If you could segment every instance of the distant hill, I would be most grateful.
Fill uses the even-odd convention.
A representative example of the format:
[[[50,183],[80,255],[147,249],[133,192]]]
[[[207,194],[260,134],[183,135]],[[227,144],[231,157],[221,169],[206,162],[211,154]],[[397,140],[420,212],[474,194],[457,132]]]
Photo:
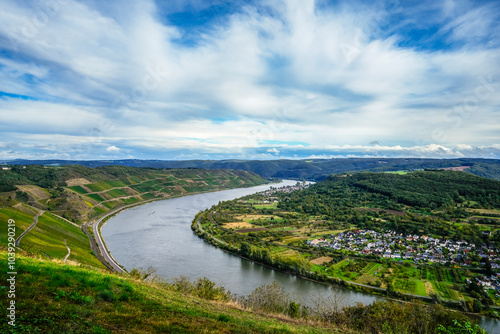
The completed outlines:
[[[406,233],[417,233],[437,235],[480,243],[484,242],[482,232],[488,230],[492,233],[487,238],[488,242],[494,243],[500,248],[500,232],[497,228],[500,211],[500,181],[480,177],[462,172],[442,170],[426,170],[403,174],[363,172],[345,176],[333,175],[322,181],[317,183],[302,191],[291,193],[287,199],[280,202],[279,207],[284,211],[295,211],[312,216],[324,216],[333,221],[347,222],[360,228],[387,228]],[[370,214],[383,211],[387,217],[381,225],[379,221],[372,221]]]
[[[472,201],[483,207],[500,207],[500,182],[465,173],[441,170],[426,170],[401,175],[389,173],[359,173],[348,177],[342,178],[331,176],[315,186],[320,192],[335,191],[341,185],[350,189],[358,189],[370,193],[380,195],[389,200],[406,205],[412,206],[427,207],[434,205],[438,207]]]
[[[37,164],[58,166],[65,165],[81,165],[89,167],[99,167],[111,165],[117,165],[135,167],[173,168],[235,169],[245,170],[254,172],[266,178],[301,179],[316,181],[321,180],[332,174],[361,171],[392,171],[405,170],[436,169],[453,167],[470,166],[465,172],[483,177],[500,180],[500,160],[492,159],[428,159],[406,158],[354,158],[350,159],[321,159],[299,160],[194,160],[177,161],[157,160],[103,160],[89,161],[67,160],[24,160],[4,161],[4,163],[23,165]]]

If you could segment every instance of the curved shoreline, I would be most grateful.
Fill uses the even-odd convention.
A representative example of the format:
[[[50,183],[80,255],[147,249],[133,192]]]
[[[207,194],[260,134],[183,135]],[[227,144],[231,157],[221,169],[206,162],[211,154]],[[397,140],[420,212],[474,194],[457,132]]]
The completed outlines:
[[[196,235],[202,239],[218,249],[223,251],[229,254],[269,269],[289,275],[290,275],[317,283],[330,286],[334,284],[333,283],[322,281],[293,272],[274,267],[268,264],[263,263],[253,259],[248,258],[238,253],[238,249],[233,247],[233,251],[225,248],[214,245],[201,235],[204,234],[211,239],[216,241],[220,243],[224,243],[227,247],[231,247],[231,246],[207,233],[201,226],[201,219],[202,213],[198,214],[193,221],[192,228]],[[340,281],[347,285],[335,284],[340,288],[350,289],[349,284],[368,288],[381,291],[386,291],[386,289],[377,287],[373,287],[365,285],[358,283],[341,280]],[[372,294],[367,292],[353,290],[360,293],[365,293],[373,296],[391,299],[386,296],[381,296],[376,294]],[[200,230],[199,229],[200,234],[196,234],[196,228],[194,224],[195,221]],[[415,295],[415,297],[422,297],[425,299],[432,299],[426,296],[421,296]]]
[[[177,198],[202,194],[244,188],[250,188],[248,187],[235,187],[233,188],[221,189],[204,191],[189,193],[174,195],[168,198],[159,198],[151,199],[128,205],[109,211],[100,216],[98,216],[84,223],[81,228],[83,232],[87,235],[93,251],[97,248],[96,256],[102,264],[112,271],[120,273],[127,273],[127,270],[119,262],[115,260],[108,248],[104,238],[101,232],[103,226],[107,224],[108,220],[117,214],[128,209],[158,201],[168,200]],[[88,232],[88,226],[92,224],[92,231],[94,235]],[[272,183],[262,183],[264,184],[250,186],[250,187],[261,186],[267,184],[274,184]],[[101,243],[97,242],[96,235],[100,239]],[[107,256],[110,261],[106,260]]]
[[[269,269],[277,271],[282,273],[325,285],[335,286],[372,296],[405,303],[412,302],[412,300],[418,299],[428,303],[432,303],[434,299],[430,297],[398,292],[400,298],[396,297],[386,296],[386,288],[375,287],[354,282],[347,281],[330,277],[332,281],[322,280],[302,275],[298,273],[277,268],[267,264],[245,257],[238,253],[239,249],[235,248],[205,232],[201,226],[201,216],[207,212],[203,211],[197,214],[193,220],[191,227],[193,231],[197,236],[218,249],[227,253]],[[499,320],[497,318],[488,316],[483,314],[460,311],[450,307],[446,307],[446,308],[474,316],[485,317],[483,318]],[[214,240],[219,243],[223,243],[227,248],[221,247],[210,242],[207,238]],[[360,291],[355,287],[360,287],[363,289],[370,289],[371,291]],[[373,291],[378,291],[384,294],[382,295]],[[314,274],[313,272],[309,272],[307,273]],[[200,230],[196,230],[198,226]]]

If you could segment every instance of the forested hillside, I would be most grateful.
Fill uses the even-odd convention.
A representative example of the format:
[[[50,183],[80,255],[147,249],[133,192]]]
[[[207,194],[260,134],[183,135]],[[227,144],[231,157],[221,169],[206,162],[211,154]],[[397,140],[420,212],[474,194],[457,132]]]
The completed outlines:
[[[312,215],[325,215],[333,219],[351,223],[363,228],[381,226],[370,218],[381,215],[377,212],[394,210],[400,214],[389,214],[384,226],[402,232],[411,232],[432,233],[444,236],[461,238],[482,242],[482,229],[474,223],[481,222],[495,226],[499,223],[499,216],[494,209],[500,209],[500,181],[493,180],[479,177],[462,172],[433,170],[413,172],[402,175],[390,173],[360,173],[347,176],[332,176],[300,192],[294,192],[278,204],[281,209],[297,211]],[[500,234],[494,228],[491,234],[491,240],[500,241]],[[463,220],[473,224],[455,224]]]
[[[319,181],[334,173],[340,173],[360,171],[372,171],[376,172],[383,171],[413,170],[434,169],[456,167],[465,167],[464,172],[488,178],[500,180],[500,161],[495,159],[476,159],[472,158],[454,159],[429,159],[407,158],[350,158],[348,159],[313,159],[291,160],[287,159],[271,160],[189,160],[175,161],[153,160],[79,161],[49,160],[40,161],[16,160],[8,163],[24,165],[31,164],[71,165],[78,164],[93,167],[112,165],[118,165],[138,167],[173,168],[237,169],[251,171],[267,178],[300,179]]]

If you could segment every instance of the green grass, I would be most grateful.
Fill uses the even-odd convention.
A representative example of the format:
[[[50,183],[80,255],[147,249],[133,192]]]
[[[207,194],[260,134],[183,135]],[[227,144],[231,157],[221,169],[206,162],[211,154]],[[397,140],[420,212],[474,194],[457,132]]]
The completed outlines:
[[[56,215],[49,212],[46,212],[43,214],[50,218],[63,223],[66,224],[68,224],[68,222],[64,219],[61,217]]]
[[[106,200],[98,194],[91,194],[87,195],[84,195],[90,198],[95,201],[100,202],[102,202]]]
[[[130,194],[123,189],[112,189],[114,190],[107,191],[106,194],[107,194],[113,198],[123,197],[130,196]]]
[[[113,188],[113,186],[112,186],[106,182],[102,182],[104,181],[92,184],[87,184],[86,187],[90,189],[93,192],[98,192],[106,190]]]
[[[161,285],[149,284],[93,270],[19,256],[17,261],[18,271],[23,273],[16,278],[16,323],[19,327],[16,332],[45,333],[234,333],[318,333],[330,333],[336,330],[298,321],[285,321],[263,314],[243,311],[227,304],[218,303],[181,294]],[[11,329],[5,320],[0,325],[0,333],[10,333]],[[6,306],[5,290],[0,290],[2,307]],[[6,262],[6,252],[0,252],[2,268]],[[5,282],[6,276],[3,271],[0,278]]]
[[[20,244],[21,248],[29,252],[52,257],[50,258],[62,259],[67,255],[67,249],[64,241],[65,239],[71,250],[71,254],[68,260],[73,260],[99,268],[103,268],[103,265],[99,262],[97,258],[92,255],[89,241],[85,234],[77,227],[61,220],[43,213],[39,218],[37,225],[28,233],[23,238]]]
[[[72,190],[80,194],[85,194],[89,192],[82,187],[80,186],[70,186],[72,187],[67,187],[67,188]]]
[[[120,180],[109,180],[105,182],[109,185],[112,187],[126,187],[128,184]]]
[[[426,291],[424,282],[419,280],[415,280],[415,289],[413,293],[417,295],[426,296]]]
[[[2,208],[0,211],[0,219],[2,226],[2,230],[0,242],[3,246],[7,246],[8,242],[8,220],[12,218],[15,222],[15,238],[19,237],[34,221],[34,216],[25,213],[21,211],[14,208]]]
[[[108,202],[103,202],[102,205],[103,205],[109,209],[111,209],[117,206],[118,201],[106,201]]]

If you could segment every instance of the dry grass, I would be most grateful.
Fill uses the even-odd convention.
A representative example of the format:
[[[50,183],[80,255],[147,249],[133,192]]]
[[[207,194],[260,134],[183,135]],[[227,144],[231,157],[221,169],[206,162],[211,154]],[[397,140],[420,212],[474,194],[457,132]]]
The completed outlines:
[[[227,223],[223,225],[225,229],[226,228],[250,228],[255,227],[251,224],[246,222],[234,222],[232,223]]]
[[[424,284],[425,285],[426,295],[430,296],[433,293],[435,293],[435,291],[433,287],[432,286],[431,282],[426,281]]]
[[[32,185],[17,185],[16,187],[20,190],[27,193],[31,196],[36,200],[41,200],[46,199],[50,197],[50,194],[42,188]]]
[[[84,178],[74,178],[76,179],[71,179],[66,181],[67,186],[79,186],[92,183],[90,181]]]
[[[500,214],[500,210],[496,210],[480,209],[473,209],[467,208],[466,211],[474,213],[483,215],[494,214]]]
[[[322,257],[315,259],[311,261],[309,261],[313,264],[318,265],[322,265],[324,263],[329,262],[333,259],[331,257],[325,256],[323,257]]]

